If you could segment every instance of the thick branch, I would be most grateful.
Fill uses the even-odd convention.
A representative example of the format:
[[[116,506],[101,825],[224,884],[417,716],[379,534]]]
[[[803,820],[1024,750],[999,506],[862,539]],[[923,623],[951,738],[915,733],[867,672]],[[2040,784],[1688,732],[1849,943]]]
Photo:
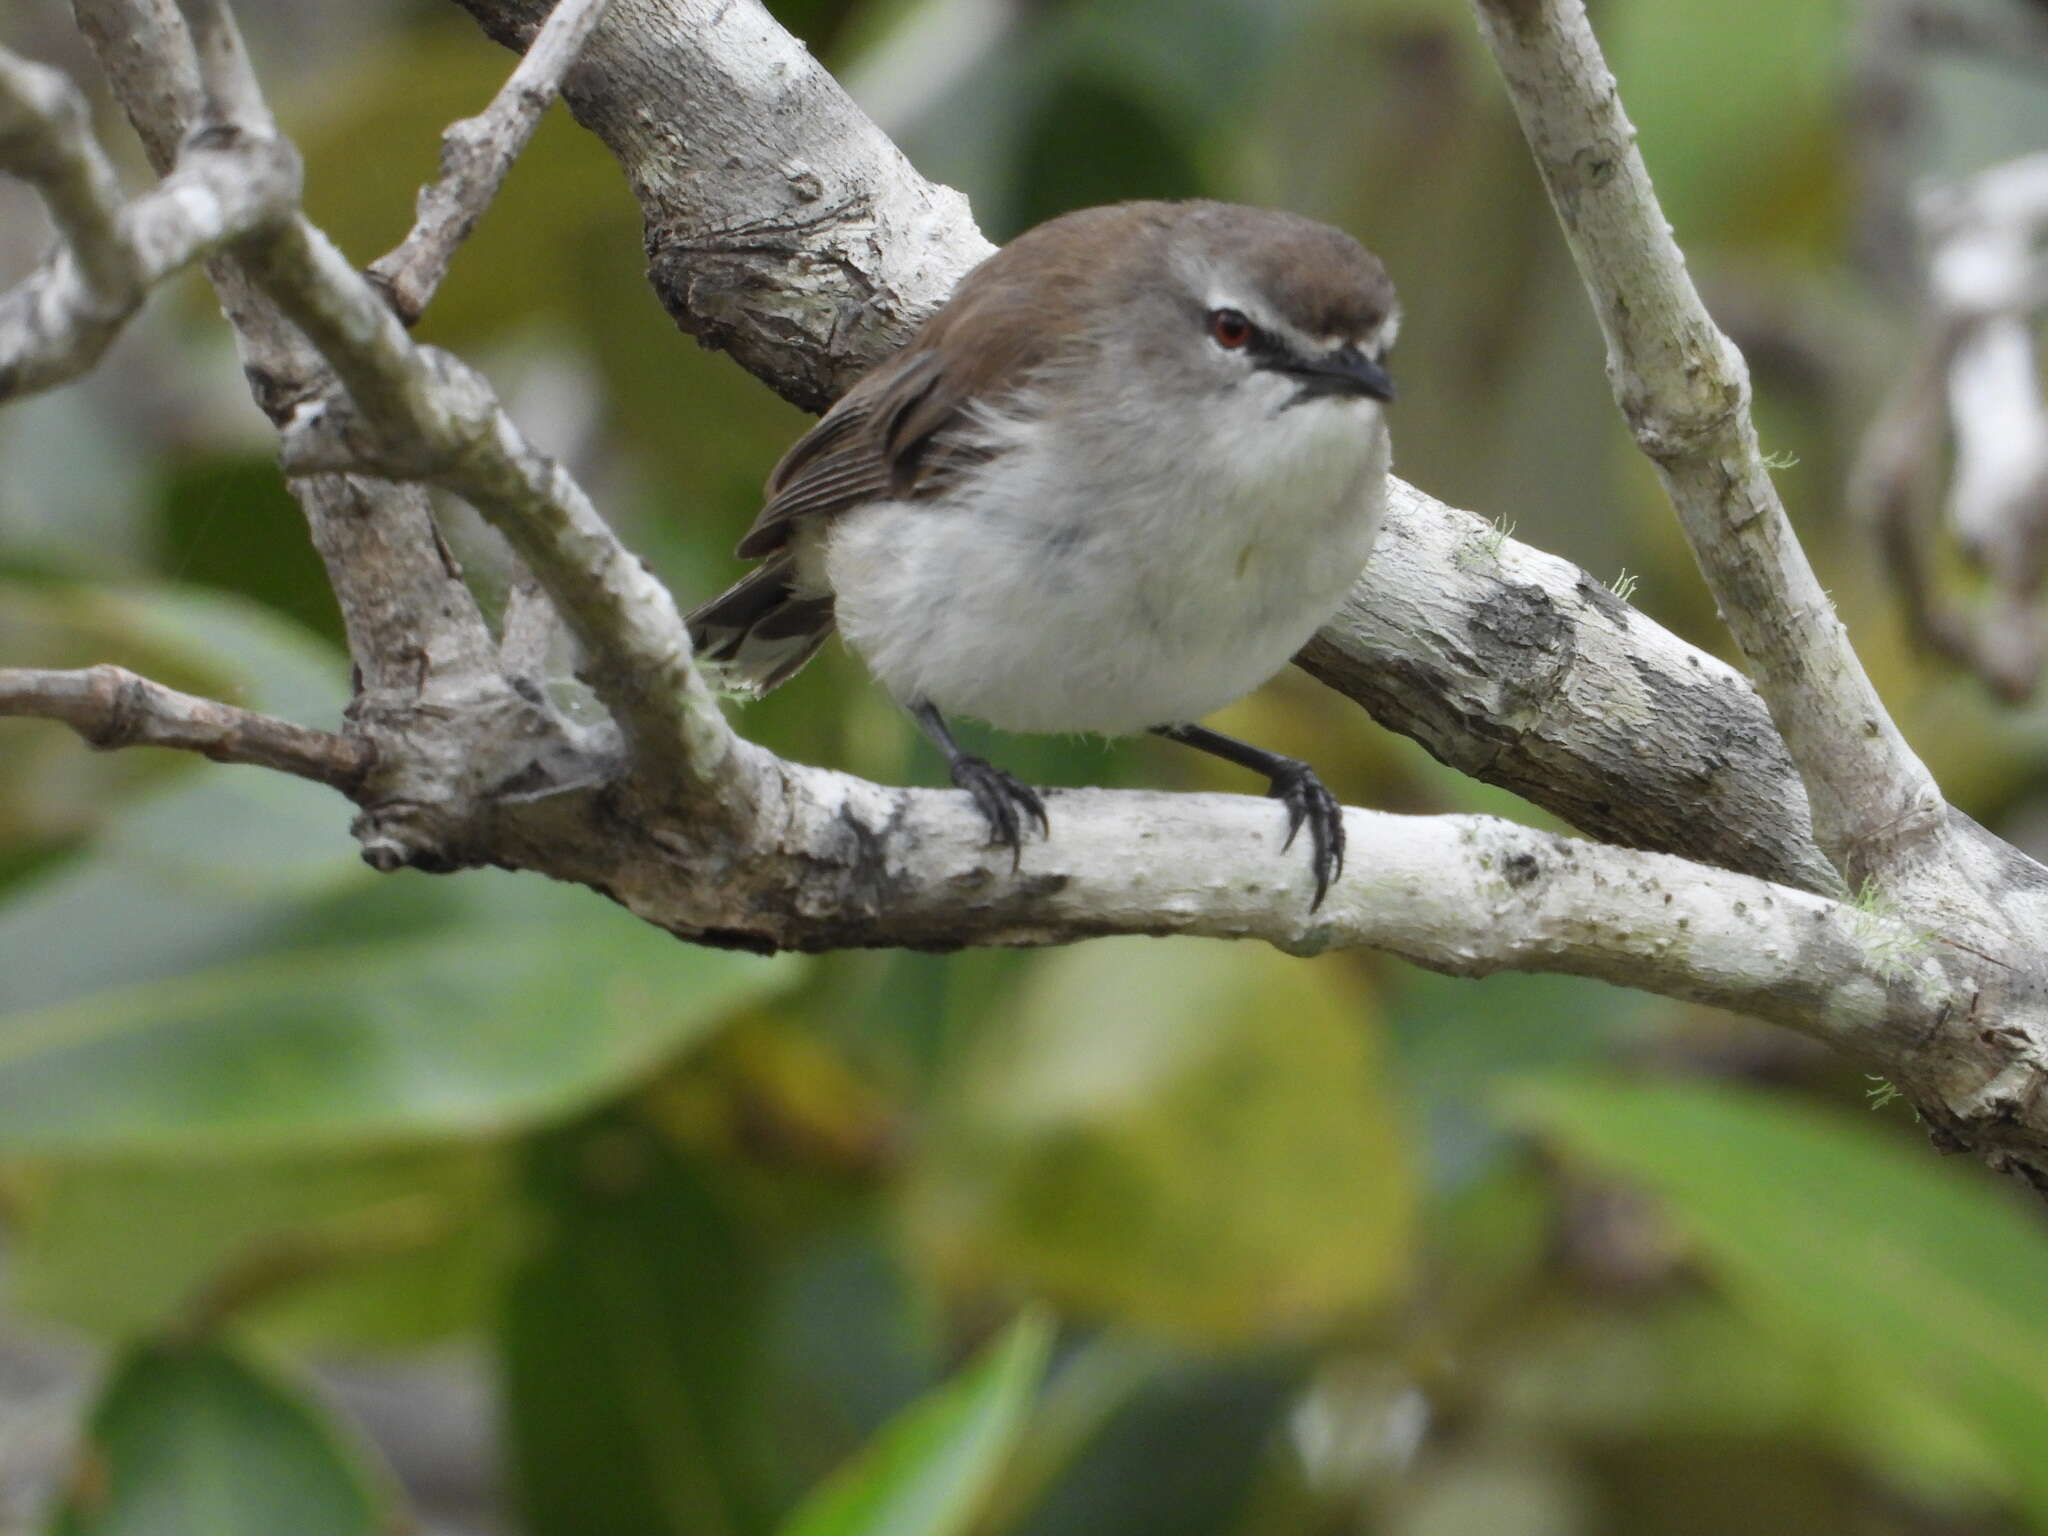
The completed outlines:
[[[369,274],[406,325],[416,322],[445,276],[456,250],[476,226],[605,11],[611,0],[559,0],[504,86],[482,114],[453,123],[443,134],[439,177],[419,192],[416,222],[402,244],[370,266]]]
[[[1303,662],[1445,757],[1614,836],[1770,871],[1785,881],[1839,891],[1838,864],[1861,870],[1940,838],[1932,870],[1893,895],[1920,919],[1953,924],[1972,948],[1922,936],[1909,940],[1971,980],[1872,1051],[1950,1144],[2017,1150],[2021,1170],[2048,1170],[2048,1122],[2036,1101],[2048,1074],[2040,985],[2013,934],[2041,932],[2048,880],[2038,865],[1947,810],[1884,717],[1801,558],[1753,451],[1739,359],[1704,319],[1659,223],[1643,245],[1663,309],[1622,336],[1631,349],[1663,347],[1660,327],[1673,326],[1678,348],[1651,358],[1657,377],[1701,366],[1671,411],[1644,417],[1732,618],[1757,652],[1781,726],[1800,733],[1789,757],[1754,692],[1564,566],[1547,562],[1420,494],[1399,490],[1386,550]],[[927,314],[985,245],[750,0],[650,0],[614,10],[564,95],[621,159],[646,215],[655,286],[683,328],[722,345],[788,398],[816,406],[895,345],[903,320]],[[635,910],[699,938],[748,943],[957,943],[1115,931],[1126,910],[1151,901],[1150,931],[1246,931],[1205,927],[1227,891],[1114,893],[1215,837],[1215,827],[1178,827],[1129,849],[1062,795],[1047,855],[1086,856],[1099,844],[1125,863],[1086,884],[1054,867],[1050,885],[1011,889],[957,868],[958,846],[937,842],[896,864],[866,859],[921,802],[877,803],[736,861],[725,850],[694,850],[695,887],[636,868],[554,869],[610,891]],[[1603,74],[1585,144],[1544,143],[1554,160],[1582,150],[1592,187],[1563,183],[1595,213],[1610,178],[1632,179],[1621,223],[1654,207]],[[688,904],[711,854],[786,884],[783,903],[810,921],[782,924],[770,890],[728,892],[694,920]],[[515,47],[538,20],[539,0],[459,0]],[[918,903],[923,860],[955,871],[923,934],[878,916]],[[1775,1004],[1755,992],[1733,1005],[1816,1029],[1836,998]],[[798,822],[831,802],[807,772],[780,764]],[[1066,926],[1020,921],[1017,904],[1073,900]],[[1805,828],[1800,773],[1817,793],[1826,857]],[[922,230],[871,220],[873,206],[922,208]],[[1539,31],[1557,7],[1529,0],[1514,16]],[[724,159],[687,153],[705,143],[762,146]],[[1356,822],[1354,847],[1372,847],[1388,828]],[[1586,94],[1570,81],[1562,110],[1587,115]],[[1645,928],[1684,949],[1687,923]],[[1630,726],[1651,748],[1631,764]],[[1385,927],[1359,940],[1402,948]],[[1841,762],[1818,749],[1847,739]],[[689,843],[655,838],[681,858]],[[1263,921],[1289,920],[1262,900]]]
[[[769,949],[1062,943],[1112,932],[1258,938],[1299,954],[1355,946],[1384,950],[1446,973],[1478,976],[1506,969],[1566,972],[1744,1010],[1860,1053],[1892,1060],[1956,998],[1954,969],[1942,947],[1891,917],[1687,861],[1538,832],[1493,818],[1345,811],[1352,861],[1320,910],[1309,912],[1309,875],[1298,849],[1284,850],[1286,818],[1272,803],[1238,796],[1083,790],[1048,792],[1053,837],[1025,842],[1017,875],[1006,852],[983,847],[984,829],[964,794],[887,788],[827,770],[780,764],[783,802],[747,858],[710,861],[688,827],[649,826],[641,838],[599,834],[604,805],[574,795],[501,811],[492,826],[498,849],[527,841],[553,874],[595,885],[649,920],[697,940]]]
[[[1804,788],[1760,699],[1739,672],[1671,635],[1570,562],[1517,543],[1476,516],[1449,508],[1403,482],[1392,483],[1388,516],[1367,571],[1339,614],[1296,659],[1306,671],[1364,705],[1378,721],[1415,738],[1441,760],[1477,778],[1509,788],[1602,840],[1668,852],[1825,894],[1843,894],[1843,882],[1812,842]]]
[[[680,328],[723,350],[799,405],[821,411],[878,359],[900,346],[970,268],[990,252],[959,192],[926,181],[818,62],[754,0],[642,0],[613,10],[597,30],[562,94],[579,120],[600,135],[622,162],[645,217],[650,281]],[[546,16],[548,0],[459,0],[500,43],[522,50]]]
[[[1644,452],[1655,461],[1711,589],[1807,786],[1817,842],[1852,884],[1946,832],[1945,802],[1876,694],[1791,528],[1760,454],[1749,414],[1749,379],[1740,354],[1708,317],[1666,222],[1581,0],[1474,0],[1477,13],[1602,324],[1616,397]]]
[[[1589,832],[1823,890],[1842,888],[1808,829],[1804,789],[1760,699],[1716,661],[1606,596],[1579,598],[1580,572],[1474,526],[1471,516],[1402,486],[1382,546],[1344,613],[1301,658],[1310,671],[1449,763],[1522,794]],[[644,213],[655,289],[683,329],[723,347],[787,399],[816,407],[896,346],[988,249],[956,195],[925,180],[753,0],[660,0],[615,11],[591,38],[587,62],[563,87],[571,108],[619,157]],[[459,0],[496,39],[517,47],[546,13],[541,0]],[[1547,604],[1538,645],[1501,635],[1518,613]],[[1610,722],[1642,717],[1653,700],[1657,717],[1629,740]],[[688,153],[705,142],[735,146],[733,158]],[[911,210],[913,216],[879,220],[872,210]],[[718,230],[747,232],[747,239],[708,240]]]
[[[1310,914],[1301,859],[1281,853],[1284,818],[1269,803],[1218,798],[1087,793],[1052,797],[1056,835],[1027,847],[1016,876],[979,844],[980,825],[959,794],[891,790],[791,765],[734,739],[696,687],[672,604],[622,550],[560,469],[528,448],[480,380],[451,358],[413,346],[369,285],[298,219],[241,242],[255,284],[334,367],[348,398],[277,340],[257,316],[246,336],[296,369],[290,388],[271,393],[300,466],[414,475],[475,499],[511,537],[593,653],[609,704],[642,754],[638,778],[626,781],[602,737],[563,730],[540,706],[356,714],[379,751],[370,800],[388,792],[389,757],[411,765],[421,794],[439,797],[432,846],[445,864],[492,863],[583,881],[651,921],[699,941],[802,948],[1038,942],[1142,931],[1257,936],[1300,952],[1351,943],[1387,949],[1462,974],[1507,967],[1569,971],[1746,1009],[1867,1054],[1908,1087],[1936,1124],[2048,1168],[2048,1125],[2037,1105],[2045,1008],[2032,971],[1869,910],[1646,852],[1577,843],[1481,819],[1439,821],[1350,813],[1358,856],[1322,914]],[[1703,690],[1729,720],[1743,697],[1725,672],[1705,666],[1559,564],[1549,566],[1419,496],[1402,496],[1401,517],[1432,538],[1448,518],[1471,545],[1444,557],[1456,569],[1486,572],[1455,612],[1475,632],[1543,657],[1528,687],[1491,672],[1482,645],[1456,666],[1495,680],[1498,756],[1540,764],[1554,720],[1661,707],[1715,719],[1686,690]],[[756,108],[769,120],[803,106],[783,89],[797,75],[751,0],[700,17],[711,45],[738,41],[757,53],[693,75],[756,95],[721,101],[732,125]],[[215,0],[192,0],[207,40],[216,121],[261,140],[265,121]],[[1633,640],[1553,665],[1548,615],[1607,625]],[[716,778],[723,816],[687,794],[662,795],[649,773],[649,734],[685,771]],[[416,637],[422,674],[453,677],[498,703],[519,697],[490,657],[443,667]],[[888,247],[918,234],[867,223],[872,269],[929,287],[915,260]],[[327,546],[339,580],[361,584],[392,552],[367,541]],[[1981,867],[1971,877],[1984,890],[2011,873],[2010,851],[1981,834],[1959,840]],[[401,608],[377,617],[382,664],[405,646],[409,620],[426,636],[435,616]],[[823,276],[809,268],[790,279],[811,297],[868,280],[843,253]],[[787,333],[821,378],[852,365],[831,336]],[[1697,674],[1665,696],[1630,699],[1620,676],[1680,668]],[[1417,630],[1450,654],[1443,607],[1411,595]],[[1695,774],[1695,802],[1743,808],[1744,798]],[[844,237],[859,216],[826,214],[809,234]],[[161,22],[160,0],[128,0],[139,22]],[[1764,845],[1821,883],[1798,848]],[[1569,770],[1613,751],[1611,730]],[[1648,836],[1680,804],[1643,819]],[[1680,756],[1664,754],[1656,773],[1675,775]]]
[[[1025,845],[1020,873],[981,847],[978,816],[958,793],[886,788],[831,771],[780,764],[775,769],[780,806],[748,859],[703,859],[704,825],[652,816],[632,838],[574,820],[616,817],[601,794],[511,797],[478,817],[488,854],[593,885],[660,926],[706,942],[789,949],[1058,943],[1116,932],[1262,939],[1297,953],[1370,946],[1446,973],[1475,976],[1516,969],[1575,974],[1751,1012],[1873,1059],[1889,1059],[1958,996],[1940,947],[1894,918],[1726,871],[1529,830],[1494,818],[1345,812],[1351,846],[1368,852],[1311,914],[1302,860],[1286,848],[1286,818],[1270,803],[1238,796],[1086,791],[1050,792],[1058,836]],[[94,747],[161,746],[274,769],[356,793],[373,765],[368,745],[180,693],[111,665],[70,672],[0,669],[0,713],[66,722]]]
[[[195,752],[219,762],[250,764],[313,780],[351,795],[360,788],[374,761],[374,751],[362,741],[304,727],[170,689],[116,666],[102,665],[75,671],[0,668],[0,716],[50,719],[68,725],[97,750],[147,745]]]

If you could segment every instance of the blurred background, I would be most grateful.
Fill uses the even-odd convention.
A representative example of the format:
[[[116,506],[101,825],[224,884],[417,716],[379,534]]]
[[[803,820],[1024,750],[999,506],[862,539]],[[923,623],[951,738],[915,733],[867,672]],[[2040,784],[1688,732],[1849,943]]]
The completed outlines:
[[[358,861],[341,800],[297,780],[144,752],[90,756],[62,729],[8,721],[0,747],[0,1532],[342,1532],[1076,1536],[1518,1536],[1807,1531],[1934,1536],[2048,1530],[2048,1238],[2036,1207],[1978,1167],[1940,1163],[1888,1085],[1782,1031],[1568,978],[1447,981],[1370,954],[1296,961],[1251,944],[1109,940],[1052,952],[754,958],[686,948],[585,892],[494,872],[376,877]],[[1289,207],[1342,224],[1383,255],[1404,296],[1396,468],[1426,490],[1578,562],[1695,644],[1728,651],[1673,519],[1612,409],[1585,300],[1462,0],[780,0],[770,6],[997,241],[1063,209],[1125,197],[1203,194]],[[1917,193],[2048,145],[2048,13],[2022,0],[1600,0],[1593,11],[1668,213],[1712,306],[1755,370],[1760,428],[1797,527],[1887,700],[1956,803],[2021,846],[2048,852],[2048,716],[1933,653],[1907,617],[1852,487],[1866,440],[1930,333]],[[29,666],[118,661],[184,689],[327,725],[347,696],[338,620],[209,293],[195,277],[161,294],[89,380],[0,412],[0,657]],[[764,475],[806,418],[673,330],[644,281],[637,213],[613,161],[556,108],[429,312],[421,334],[475,361],[685,603],[723,586]],[[511,65],[446,0],[270,0],[241,8],[265,83],[306,157],[308,210],[362,264],[399,240],[446,122],[481,108]],[[1315,763],[1345,800],[1395,811],[1543,815],[1455,774],[1296,673],[1214,723]],[[942,764],[837,647],[738,723],[779,752],[890,782],[943,784]],[[981,738],[997,760],[1038,782],[1252,790],[1242,775],[1167,744]],[[0,40],[89,84],[106,141],[143,174],[60,5],[0,0]],[[32,197],[0,183],[0,280],[26,273],[49,237]],[[450,534],[489,601],[505,561],[473,516],[449,506]],[[175,1473],[180,1496],[138,1511],[129,1495]],[[1938,434],[1912,467],[1939,488],[1948,449]],[[1960,604],[1980,577],[1937,555]]]

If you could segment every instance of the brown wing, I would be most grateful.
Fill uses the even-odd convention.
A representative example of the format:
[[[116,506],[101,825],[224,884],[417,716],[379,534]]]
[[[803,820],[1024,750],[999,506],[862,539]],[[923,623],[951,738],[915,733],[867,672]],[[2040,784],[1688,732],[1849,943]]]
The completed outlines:
[[[902,415],[909,403],[935,387],[940,369],[938,355],[913,343],[862,378],[816,425],[793,445],[769,476],[766,503],[736,552],[745,559],[769,554],[786,544],[797,520],[810,516],[826,516],[866,502],[910,491],[898,483],[907,477],[889,450],[889,423]]]
[[[914,500],[938,493],[957,473],[987,457],[969,429],[975,404],[999,405],[1064,347],[1080,344],[1073,327],[1060,321],[1083,302],[1083,290],[1102,282],[1102,241],[1153,237],[1179,212],[1175,205],[1138,203],[1072,213],[1037,227],[985,261],[964,279],[947,305],[904,348],[863,377],[781,460],[767,481],[767,501],[736,553],[754,559],[784,547],[800,519],[828,516],[882,498]]]

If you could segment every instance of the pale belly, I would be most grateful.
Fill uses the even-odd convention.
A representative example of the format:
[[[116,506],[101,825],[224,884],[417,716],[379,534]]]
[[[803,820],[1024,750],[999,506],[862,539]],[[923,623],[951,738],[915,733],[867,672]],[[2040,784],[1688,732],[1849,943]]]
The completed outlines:
[[[1318,442],[1313,423],[1303,423],[1307,442],[1279,473],[1205,473],[1202,465],[1118,506],[1061,506],[1023,476],[1012,483],[1026,494],[970,505],[879,503],[836,518],[820,553],[843,635],[892,695],[1016,731],[1127,734],[1157,725],[1192,722],[1244,696],[1280,670],[1337,608],[1366,561],[1384,503],[1385,433],[1350,430]]]

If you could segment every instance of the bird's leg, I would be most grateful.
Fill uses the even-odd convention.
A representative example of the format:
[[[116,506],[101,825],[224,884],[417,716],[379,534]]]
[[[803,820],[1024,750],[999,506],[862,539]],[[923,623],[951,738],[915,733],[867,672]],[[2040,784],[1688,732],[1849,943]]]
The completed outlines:
[[[1309,826],[1316,891],[1310,912],[1320,907],[1330,885],[1341,875],[1345,846],[1342,807],[1309,765],[1197,725],[1163,725],[1152,728],[1153,733],[1187,745],[1263,775],[1270,780],[1269,796],[1282,800],[1289,814],[1289,829],[1283,851],[1290,846],[1305,822]]]
[[[961,749],[936,707],[925,700],[910,705],[910,713],[924,733],[946,755],[954,784],[968,791],[988,824],[991,845],[1007,847],[1013,854],[1013,870],[1020,864],[1024,815],[1036,821],[1042,835],[1049,835],[1049,824],[1044,806],[1037,792],[1010,774]]]

